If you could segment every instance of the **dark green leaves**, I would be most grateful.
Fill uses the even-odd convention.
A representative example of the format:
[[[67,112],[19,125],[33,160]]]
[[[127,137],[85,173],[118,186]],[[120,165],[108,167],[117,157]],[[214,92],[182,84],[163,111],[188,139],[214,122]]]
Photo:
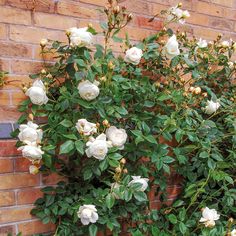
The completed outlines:
[[[69,140],[65,142],[60,146],[60,154],[67,154],[71,152],[73,149],[74,151],[74,142],[70,140]]]

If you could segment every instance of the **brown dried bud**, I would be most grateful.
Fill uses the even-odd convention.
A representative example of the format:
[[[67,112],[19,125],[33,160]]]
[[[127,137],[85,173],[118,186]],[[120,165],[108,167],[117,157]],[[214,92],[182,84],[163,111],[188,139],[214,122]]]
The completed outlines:
[[[126,159],[124,158],[123,157],[120,161],[121,164],[126,164]]]
[[[128,21],[132,20],[133,18],[133,14],[131,12],[127,17]]]
[[[202,94],[203,97],[207,97],[209,95],[205,92],[203,93]]]
[[[122,171],[120,167],[118,167],[115,169],[116,173],[120,173]]]
[[[96,123],[96,127],[99,128],[100,127],[100,123]]]
[[[118,6],[114,7],[113,12],[115,14],[119,14],[120,10],[120,8],[121,7]]]
[[[197,95],[201,93],[201,89],[202,88],[198,87],[194,89],[194,93]]]
[[[32,122],[34,119],[34,117],[32,113],[31,112],[28,116],[28,117]]]

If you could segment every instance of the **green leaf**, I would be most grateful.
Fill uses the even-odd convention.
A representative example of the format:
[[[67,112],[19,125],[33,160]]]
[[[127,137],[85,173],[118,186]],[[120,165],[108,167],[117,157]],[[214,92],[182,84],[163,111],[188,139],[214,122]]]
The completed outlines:
[[[44,155],[43,158],[43,162],[47,167],[51,168],[52,166],[52,157],[48,155]]]
[[[76,63],[77,64],[81,67],[86,67],[86,63],[81,59],[76,59],[74,60]]]
[[[106,200],[106,205],[110,210],[112,208],[115,202],[115,198],[113,194],[109,193],[106,197],[105,202]]]
[[[89,236],[96,236],[97,234],[98,229],[96,225],[95,224],[91,224],[89,227]]]
[[[66,154],[70,152],[74,149],[74,142],[70,140],[69,140],[65,142],[60,146],[60,154]]]
[[[84,154],[84,146],[85,146],[83,142],[79,140],[75,142],[75,146],[77,151],[82,155]]]
[[[147,201],[147,196],[144,192],[140,191],[136,191],[138,192],[134,192],[134,196],[136,200],[141,201],[139,202]]]
[[[144,136],[145,139],[149,142],[153,144],[157,144],[157,142],[156,138],[152,135],[147,135],[149,136]]]
[[[60,124],[65,127],[72,127],[73,125],[73,123],[69,120],[65,119],[58,124]]]
[[[177,223],[177,219],[175,215],[173,214],[168,215],[167,217],[172,224],[176,224]]]
[[[186,225],[182,222],[180,222],[179,225],[180,232],[184,235],[186,233],[187,229]]]

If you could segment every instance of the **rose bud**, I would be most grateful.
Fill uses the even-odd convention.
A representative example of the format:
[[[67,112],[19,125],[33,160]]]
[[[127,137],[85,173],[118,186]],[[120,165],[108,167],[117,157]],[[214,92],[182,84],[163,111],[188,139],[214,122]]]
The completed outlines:
[[[41,39],[40,44],[40,45],[42,48],[46,46],[48,42],[48,40],[46,39]]]
[[[126,159],[124,158],[123,157],[120,161],[121,164],[126,164]]]
[[[198,87],[194,89],[194,93],[197,95],[201,93],[201,89],[202,88]]]

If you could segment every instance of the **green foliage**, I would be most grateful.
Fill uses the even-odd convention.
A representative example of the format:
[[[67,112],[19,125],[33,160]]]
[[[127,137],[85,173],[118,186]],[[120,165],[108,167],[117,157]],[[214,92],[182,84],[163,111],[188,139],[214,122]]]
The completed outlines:
[[[31,78],[39,78],[49,85],[48,90],[49,103],[41,106],[32,105],[28,99],[21,104],[20,111],[24,113],[19,120],[18,124],[25,123],[29,110],[35,117],[47,117],[47,123],[42,125],[43,133],[43,171],[55,171],[67,178],[67,182],[60,182],[57,187],[48,187],[43,189],[44,196],[36,201],[33,213],[45,223],[51,222],[57,224],[57,235],[96,235],[97,231],[104,231],[108,228],[117,236],[121,231],[121,225],[124,221],[129,227],[128,231],[134,236],[143,235],[177,236],[182,235],[190,236],[205,235],[223,236],[232,229],[232,224],[227,223],[230,217],[236,218],[235,202],[236,198],[235,182],[236,174],[236,125],[235,86],[233,82],[235,75],[235,69],[229,69],[228,63],[230,60],[232,48],[224,49],[218,47],[220,37],[212,45],[202,49],[196,47],[196,41],[188,39],[181,34],[177,35],[182,53],[169,62],[162,53],[162,38],[168,36],[169,31],[161,30],[157,34],[142,41],[136,46],[143,49],[143,59],[137,66],[124,62],[123,57],[116,58],[111,50],[104,50],[103,46],[96,45],[94,54],[86,46],[72,47],[59,42],[54,42],[48,52],[54,52],[57,56],[57,63],[47,68],[47,76],[39,73]],[[100,123],[99,130],[107,128],[101,123],[106,119],[114,126],[125,129],[128,135],[128,139],[123,150],[111,148],[103,161],[87,157],[84,151],[87,138],[79,133],[75,127],[77,120],[85,117],[89,122]],[[128,186],[132,176],[152,177],[149,182],[149,190],[155,187],[164,207],[159,211],[151,209],[146,192],[139,191],[140,185]],[[167,183],[173,171],[182,177],[182,192],[172,206],[165,205]],[[79,96],[77,88],[79,82],[86,79],[92,82],[96,80],[100,81],[100,95],[92,101],[85,101]],[[85,204],[92,204],[97,207],[99,218],[97,222],[88,226],[81,225],[77,215],[79,207]],[[207,228],[200,224],[201,209],[207,207],[216,209],[222,215],[214,228]],[[208,116],[202,108],[206,106],[206,101],[217,98],[222,106],[214,113]],[[187,89],[189,83],[194,87],[201,87],[201,94],[194,94]],[[118,182],[120,187],[112,190],[113,182]],[[108,24],[101,24],[102,28],[107,32]],[[113,39],[118,42],[117,32],[113,33]],[[127,163],[120,163],[124,156]],[[203,96],[203,91],[208,97]],[[117,171],[118,166],[122,171]],[[144,157],[149,161],[143,161]]]

